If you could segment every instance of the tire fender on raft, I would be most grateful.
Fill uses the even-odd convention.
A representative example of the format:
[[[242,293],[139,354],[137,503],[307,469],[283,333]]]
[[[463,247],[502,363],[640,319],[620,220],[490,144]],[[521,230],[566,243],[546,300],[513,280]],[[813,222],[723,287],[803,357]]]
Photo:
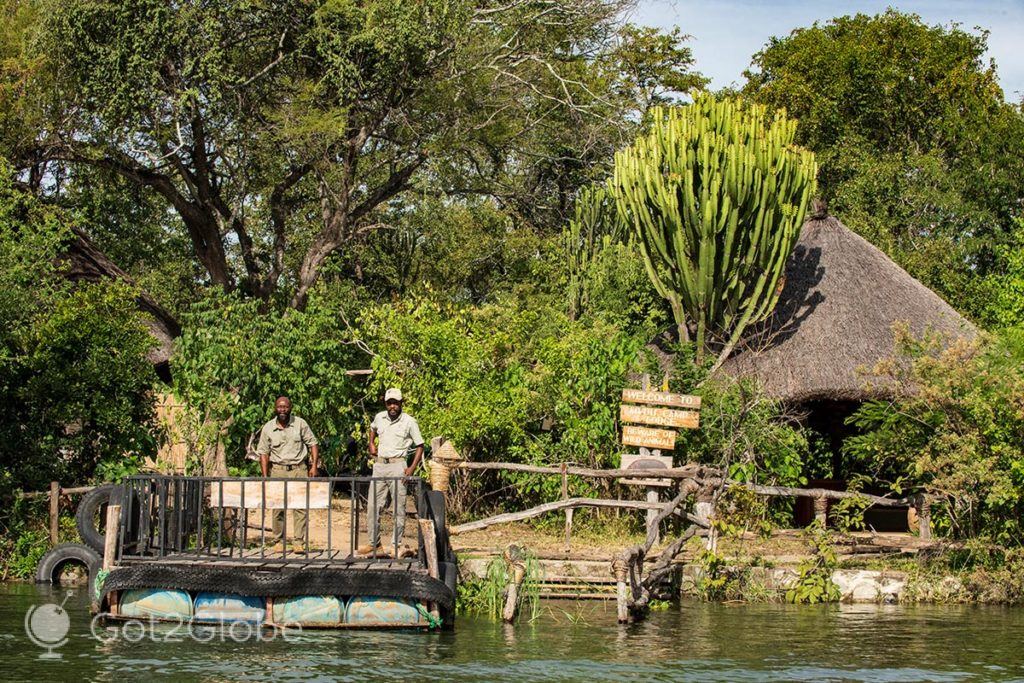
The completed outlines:
[[[96,551],[102,551],[104,547],[104,533],[97,526],[97,516],[101,509],[107,505],[116,488],[115,484],[104,484],[86,493],[81,500],[76,510],[75,517],[77,530],[84,543]]]
[[[37,566],[36,577],[36,583],[43,583],[58,584],[63,567],[70,563],[82,565],[86,568],[89,579],[89,585],[93,586],[93,581],[102,564],[102,559],[98,552],[91,547],[78,543],[65,543],[56,546],[44,554]]]
[[[85,494],[76,509],[75,515],[76,527],[84,544],[101,553],[104,549],[105,539],[105,517],[98,515],[119,491],[120,485],[109,483],[97,487]],[[131,514],[129,520],[129,528],[124,531],[124,544],[128,546],[138,541],[138,514]],[[138,511],[139,497],[135,491],[131,491],[132,511]],[[173,537],[176,518],[169,518],[167,534]]]

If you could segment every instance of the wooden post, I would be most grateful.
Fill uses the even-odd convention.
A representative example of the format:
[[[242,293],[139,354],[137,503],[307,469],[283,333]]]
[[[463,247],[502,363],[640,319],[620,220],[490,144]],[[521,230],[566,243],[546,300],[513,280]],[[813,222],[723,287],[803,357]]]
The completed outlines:
[[[419,525],[423,536],[426,555],[428,574],[433,578],[439,578],[439,566],[437,550],[436,531],[432,520],[424,519],[419,519]]]
[[[117,545],[119,530],[121,505],[111,504],[107,508],[107,516],[105,530],[104,551],[102,569],[109,570],[113,567],[116,560]]]
[[[649,535],[653,530],[654,538],[654,544],[657,545],[660,541],[660,528],[654,524],[660,512],[656,509],[648,509],[646,513],[646,525]],[[659,503],[659,487],[649,486],[646,489],[646,499],[648,503]]]
[[[628,583],[629,579],[631,556],[627,549],[612,559],[612,570],[616,583],[616,599],[617,623],[622,624],[630,623],[630,607],[631,587]]]
[[[571,531],[573,519],[573,509],[568,507],[565,511],[564,551],[567,555],[570,551],[570,547]],[[563,500],[568,500],[568,486],[567,463],[561,463],[561,492]]]
[[[439,564],[437,550],[436,530],[433,521],[428,519],[421,519],[418,521],[423,538],[427,563],[428,575],[433,578],[439,579]],[[432,602],[428,604],[428,608],[433,617],[439,617],[439,612],[436,604]]]
[[[714,510],[714,487],[710,485],[704,485],[697,492],[694,507],[694,515],[699,521],[700,525],[709,529],[706,541],[706,548],[712,552],[717,552],[717,546],[718,534],[713,524]]]
[[[930,499],[924,494],[919,494],[915,499],[915,506],[917,509],[919,529],[919,538],[923,540],[928,540],[932,539],[931,526]]]
[[[824,497],[819,496],[813,499],[814,514],[815,520],[820,522],[823,527],[827,525],[827,518],[828,500]]]
[[[517,545],[510,545],[503,554],[509,569],[509,581],[505,593],[505,602],[503,607],[502,618],[505,623],[514,623],[519,607],[519,591],[525,577],[525,568],[522,551]]]
[[[58,481],[52,481],[50,484],[49,498],[50,506],[49,512],[50,516],[50,539],[51,545],[57,545],[59,537],[59,505],[60,487]]]

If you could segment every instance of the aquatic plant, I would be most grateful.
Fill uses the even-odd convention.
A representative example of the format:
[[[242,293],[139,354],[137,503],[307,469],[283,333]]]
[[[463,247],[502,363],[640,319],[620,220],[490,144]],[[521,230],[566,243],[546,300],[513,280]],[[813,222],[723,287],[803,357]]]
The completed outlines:
[[[505,592],[512,576],[510,564],[502,557],[496,557],[488,563],[484,578],[479,578],[460,581],[456,601],[456,613],[486,615],[496,619],[501,617],[505,599]],[[533,620],[539,615],[539,604],[540,582],[542,571],[536,556],[524,550],[522,554],[522,560],[525,570],[524,578],[519,590],[519,597],[522,611],[527,614],[529,620]]]
[[[798,565],[798,577],[793,586],[786,591],[786,601],[790,603],[813,604],[839,601],[841,596],[839,587],[832,581],[832,575],[837,566],[837,556],[829,532],[817,518],[805,531],[804,535],[811,546],[812,554]]]

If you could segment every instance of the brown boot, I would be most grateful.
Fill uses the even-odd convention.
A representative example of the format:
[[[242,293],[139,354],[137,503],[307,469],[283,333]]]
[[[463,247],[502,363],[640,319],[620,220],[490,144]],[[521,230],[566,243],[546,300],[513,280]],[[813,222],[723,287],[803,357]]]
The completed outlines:
[[[358,547],[356,551],[358,555],[371,555],[375,553],[379,555],[383,552],[383,548],[379,544],[375,546],[370,544],[365,544]]]

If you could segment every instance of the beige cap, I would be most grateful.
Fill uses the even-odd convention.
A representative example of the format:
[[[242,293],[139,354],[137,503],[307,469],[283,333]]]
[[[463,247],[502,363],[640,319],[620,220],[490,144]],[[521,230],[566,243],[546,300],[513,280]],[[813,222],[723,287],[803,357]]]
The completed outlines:
[[[403,399],[401,390],[397,388],[390,388],[385,391],[384,400],[386,402],[392,400],[401,402]]]

